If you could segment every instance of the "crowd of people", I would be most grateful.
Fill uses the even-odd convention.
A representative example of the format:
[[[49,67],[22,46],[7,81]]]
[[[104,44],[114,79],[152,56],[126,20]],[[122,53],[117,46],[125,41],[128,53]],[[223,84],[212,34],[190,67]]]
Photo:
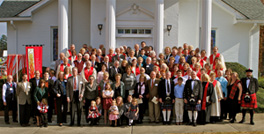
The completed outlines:
[[[139,44],[135,44],[134,49],[126,46],[119,47],[115,49],[110,48],[108,55],[103,45],[97,49],[85,44],[78,53],[75,49],[75,44],[71,45],[69,50],[65,53],[60,53],[59,58],[56,62],[55,69],[47,68],[42,75],[39,70],[35,71],[35,77],[29,80],[27,74],[23,74],[21,82],[17,83],[13,82],[12,76],[7,76],[7,81],[3,86],[3,100],[5,108],[5,123],[10,125],[8,113],[11,109],[13,112],[13,122],[17,122],[17,112],[16,105],[19,104],[20,123],[22,127],[30,126],[29,121],[31,117],[38,127],[42,126],[47,127],[48,123],[52,121],[52,116],[56,113],[58,126],[61,126],[67,122],[67,116],[70,112],[70,126],[74,126],[75,114],[77,114],[77,125],[81,126],[81,116],[85,114],[86,122],[90,125],[98,125],[102,115],[105,124],[109,124],[113,126],[141,124],[148,110],[149,123],[159,123],[161,120],[164,125],[172,123],[173,117],[176,117],[176,125],[186,124],[195,126],[198,124],[214,123],[229,119],[231,124],[236,121],[236,114],[242,110],[243,119],[238,123],[244,123],[246,112],[249,111],[250,115],[250,124],[254,125],[253,117],[255,108],[257,108],[256,92],[258,91],[258,80],[252,76],[253,70],[249,69],[245,71],[247,77],[240,80],[238,74],[230,69],[226,68],[223,55],[218,52],[218,48],[214,47],[211,55],[206,58],[206,51],[199,49],[185,43],[182,47],[165,47],[164,53],[156,54],[152,46],[147,46],[144,41]]]

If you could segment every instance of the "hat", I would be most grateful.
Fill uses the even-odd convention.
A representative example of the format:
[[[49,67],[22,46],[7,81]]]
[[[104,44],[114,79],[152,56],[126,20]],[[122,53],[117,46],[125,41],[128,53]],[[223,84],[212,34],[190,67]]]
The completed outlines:
[[[245,71],[247,72],[253,72],[253,70],[251,70],[250,68]]]

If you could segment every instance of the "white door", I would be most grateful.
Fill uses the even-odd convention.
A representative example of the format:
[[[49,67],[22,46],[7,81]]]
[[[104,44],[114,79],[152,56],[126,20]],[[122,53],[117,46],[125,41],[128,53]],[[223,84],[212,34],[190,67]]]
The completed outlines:
[[[147,46],[153,46],[153,41],[152,37],[145,37],[147,38],[141,37],[117,37],[116,40],[117,45],[116,45],[117,47],[124,46],[124,45],[128,46],[132,48],[134,48],[135,43],[136,44],[139,44],[139,46],[141,42],[144,41],[146,42]]]

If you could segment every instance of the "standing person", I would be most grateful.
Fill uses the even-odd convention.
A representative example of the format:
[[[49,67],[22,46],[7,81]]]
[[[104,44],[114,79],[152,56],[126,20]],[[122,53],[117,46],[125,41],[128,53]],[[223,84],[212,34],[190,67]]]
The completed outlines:
[[[72,70],[73,76],[69,77],[68,80],[66,88],[67,90],[67,102],[70,103],[71,121],[70,126],[72,126],[74,125],[75,115],[75,110],[77,110],[77,125],[80,126],[82,106],[82,102],[84,91],[84,79],[80,76],[78,74],[78,70],[75,66]]]
[[[209,56],[211,57],[207,58],[207,63],[209,63],[212,71],[213,70],[215,69],[216,61],[216,60],[214,59],[219,58],[219,61],[220,59],[222,66],[223,64],[224,71],[226,67],[223,55],[219,53],[218,52],[218,47],[215,46],[213,49],[213,54]]]
[[[118,126],[122,126],[124,118],[125,106],[123,102],[123,98],[120,96],[118,96],[116,100],[117,105],[118,109],[118,117],[117,124]]]
[[[109,81],[108,83],[106,83],[105,87],[102,92],[103,103],[104,115],[104,121],[106,125],[107,123],[107,115],[108,111],[111,106],[112,100],[113,95],[114,97],[114,92],[111,88]]]
[[[89,76],[93,75],[93,76],[96,80],[96,76],[97,72],[96,74],[96,69],[94,69],[91,65],[91,61],[87,61],[86,63],[86,67],[82,70],[81,75],[83,78],[81,78],[85,81],[83,82],[88,82],[89,80]]]
[[[109,72],[111,81],[113,81],[114,83],[115,79],[115,75],[119,73],[121,73],[121,68],[119,66],[119,61],[114,61],[114,65],[110,70]]]
[[[82,54],[80,53],[78,53],[77,60],[76,59],[73,63],[75,68],[76,66],[78,70],[78,74],[80,74],[82,71],[84,67],[84,61],[82,59]]]
[[[66,67],[70,67],[72,69],[71,63],[70,65],[68,62],[68,58],[65,57],[63,60],[63,63],[59,65],[58,66],[56,72],[56,76],[58,76],[58,74],[61,70],[63,72]]]
[[[205,74],[202,77],[202,83],[203,91],[201,103],[201,111],[197,113],[199,113],[198,117],[199,123],[203,125],[210,122],[210,120],[212,109],[212,103],[215,103],[217,101],[216,98],[214,91],[214,89],[213,85],[210,81],[210,79],[209,75]]]
[[[149,75],[145,73],[145,68],[141,67],[140,70],[140,75],[139,73],[136,77],[137,82],[139,82],[139,79],[141,75],[143,75],[147,78],[145,79],[148,80],[150,79]]]
[[[38,70],[36,71],[35,72],[35,77],[29,80],[29,82],[30,82],[32,86],[31,91],[31,96],[32,102],[31,100],[32,104],[31,109],[32,113],[31,111],[31,115],[33,118],[34,124],[36,124],[36,112],[38,111],[36,101],[34,99],[34,93],[38,86],[39,86],[40,76],[40,71]]]
[[[174,89],[174,82],[170,79],[171,77],[171,72],[169,71],[167,72],[166,73],[166,78],[160,82],[158,86],[159,90],[159,96],[160,94],[159,103],[160,101],[163,117],[163,125],[170,124],[171,124],[170,118],[172,109],[173,107],[173,103],[175,102]]]
[[[142,75],[141,73],[139,80],[139,81],[136,85],[134,91],[133,97],[138,99],[136,100],[139,100],[139,104],[138,102],[139,108],[139,117],[138,122],[139,124],[143,123],[143,120],[145,112],[147,105],[148,100],[147,97],[148,91],[147,93],[148,86],[147,88],[146,78],[143,73]]]
[[[217,121],[219,121],[221,112],[221,105],[220,103],[223,98],[223,93],[220,82],[219,82],[214,78],[216,78],[216,74],[214,72],[210,74],[210,81],[213,85],[214,89],[214,92],[216,99],[215,103],[212,103],[211,116],[211,122],[214,123]]]
[[[147,81],[147,88],[148,86],[147,92],[148,92],[150,93],[146,96],[148,99],[148,103],[150,123],[155,123],[153,122],[159,123],[160,112],[160,108],[158,102],[159,98],[158,89],[159,91],[158,86],[158,85],[160,81],[161,80],[156,78],[156,74],[153,70],[150,75],[151,79]],[[152,101],[155,96],[157,104]]]
[[[134,98],[132,101],[132,102],[128,110],[129,111],[125,113],[125,115],[129,120],[129,126],[131,126],[133,124],[134,120],[138,120],[139,116],[138,115],[139,111],[139,107],[137,103],[138,103],[137,99]]]
[[[65,82],[64,77],[63,78],[64,74],[63,72],[60,72],[58,76],[58,78],[55,82],[54,85],[53,90],[56,96],[57,115],[57,122],[59,126],[62,126],[64,122],[65,123],[66,123],[67,111],[68,107],[66,94],[67,92],[66,88],[67,82]]]
[[[133,95],[133,93],[136,83],[136,78],[134,74],[133,75],[131,66],[128,66],[126,69],[126,73],[124,73],[122,77],[122,81],[124,82],[125,93],[125,97],[126,99],[128,95]]]
[[[114,96],[114,98],[116,98],[120,96],[123,98],[121,99],[125,99],[125,93],[124,84],[121,80],[121,74],[119,73],[118,72],[115,76],[115,82],[113,82],[113,84],[111,86],[115,93]]]
[[[19,98],[19,108],[20,112],[19,113],[20,121],[20,125],[23,127],[30,126],[29,122],[31,109],[31,100],[32,94],[31,96],[32,90],[31,83],[27,81],[28,76],[27,74],[23,74],[22,78],[22,82],[18,83],[17,88],[17,89],[16,93]]]
[[[221,111],[220,120],[226,119],[227,117],[227,105],[228,105],[226,100],[227,100],[228,95],[227,92],[227,88],[228,80],[227,82],[226,78],[223,77],[223,72],[222,70],[218,70],[218,77],[215,79],[220,82],[223,96],[223,98],[220,102],[221,106],[220,110],[221,108]]]
[[[111,83],[109,84],[112,85],[112,82],[109,78],[109,73],[107,72],[106,71],[103,75],[103,80],[100,81],[98,89],[100,92],[99,91],[99,96],[103,95],[102,94],[103,89],[104,90],[107,83]]]
[[[52,122],[52,118],[54,106],[54,99],[55,97],[53,89],[53,84],[54,84],[53,80],[49,79],[49,73],[47,72],[44,73],[44,78],[43,78],[45,81],[45,86],[48,90],[48,99],[47,99],[49,106],[47,116],[48,114],[48,122],[50,123]]]
[[[39,85],[34,92],[34,99],[38,106],[40,106],[40,104],[42,100],[42,99],[46,99],[47,101],[48,97],[48,88],[45,87],[45,81],[46,80],[42,79],[39,81]],[[44,127],[47,127],[47,122],[43,122],[43,124],[42,123],[42,119],[40,117],[40,112],[41,111],[37,110],[36,115],[37,122],[37,126],[40,127],[43,125],[44,125]]]
[[[17,86],[15,82],[13,82],[13,78],[12,75],[8,75],[7,77],[7,81],[4,85],[3,83],[2,94],[2,96],[4,108],[4,113],[5,117],[4,115],[5,122],[6,124],[10,124],[9,119],[9,110],[12,110],[12,114],[13,122],[17,122],[17,105],[16,92],[16,88]]]
[[[101,67],[101,71],[97,73],[97,78],[96,81],[98,85],[103,79],[104,75],[107,71],[106,70],[106,66],[104,63]]]
[[[149,74],[153,71],[154,65],[152,64],[152,60],[151,57],[147,57],[146,59],[146,63],[144,67],[145,69],[146,74],[151,75]]]
[[[85,105],[85,114],[87,118],[88,114],[89,108],[92,100],[93,102],[99,94],[98,93],[98,88],[97,88],[98,86],[96,82],[95,83],[95,78],[91,75],[89,78],[89,82],[87,83],[85,83],[84,99],[83,101]],[[88,122],[88,119],[86,118],[87,119],[86,122]]]
[[[120,48],[116,48],[115,50],[116,54],[112,57],[112,62],[118,61],[121,62],[124,60],[125,60],[125,56],[120,53]]]
[[[239,78],[238,74],[235,72],[233,72],[230,79],[227,87],[228,91],[228,100],[227,98],[229,112],[230,122],[230,123],[234,123],[236,119],[236,115],[240,110],[240,106],[239,101],[241,100],[242,90],[242,86],[240,81]]]
[[[116,121],[115,122],[114,126],[116,127],[117,125],[117,121],[119,112],[116,101],[114,100],[113,100],[110,108],[109,109],[109,118],[110,126],[112,126],[112,121]]]
[[[182,77],[178,77],[178,81],[176,86],[175,84],[174,90],[175,102],[175,107],[176,121],[176,125],[182,125],[183,121],[183,113],[184,109],[183,94],[185,83],[183,83],[183,79]]]
[[[197,109],[198,111],[197,104],[200,105],[201,103],[203,93],[203,89],[201,81],[196,79],[196,73],[197,72],[193,71],[191,73],[191,79],[187,80],[185,85],[183,94],[184,102],[186,105],[188,111],[189,121],[189,125],[197,126],[196,125],[196,123],[198,114]]]
[[[70,65],[73,66],[74,66],[74,61],[78,59],[77,54],[75,50],[73,50],[72,53],[73,54],[69,57],[68,57]]]
[[[90,119],[91,121],[90,126],[96,125],[96,119],[100,117],[101,115],[99,112],[98,107],[97,109],[96,103],[93,99],[90,104],[89,109],[86,111],[89,111],[89,115],[88,115],[85,117],[89,119],[86,120]]]
[[[255,78],[253,78],[252,74],[253,70],[249,69],[247,69],[246,72],[246,78],[242,78],[241,80],[243,89],[242,96],[242,101],[241,105],[242,109],[242,120],[238,123],[243,123],[245,122],[245,118],[246,112],[248,109],[250,113],[250,124],[253,125],[255,124],[253,120],[254,111],[253,110],[257,108],[257,101],[256,94],[258,90],[259,86],[258,84],[258,80]]]
[[[63,61],[65,57],[65,55],[62,51],[62,54],[61,52],[59,57],[60,57],[57,61],[56,59],[55,66],[55,70],[57,70],[57,67],[61,64],[63,64]]]

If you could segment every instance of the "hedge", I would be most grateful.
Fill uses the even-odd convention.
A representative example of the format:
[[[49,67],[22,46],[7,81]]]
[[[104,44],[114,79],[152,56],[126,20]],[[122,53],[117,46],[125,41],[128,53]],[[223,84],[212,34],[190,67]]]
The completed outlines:
[[[226,65],[227,70],[229,68],[231,68],[233,72],[237,72],[239,76],[240,79],[244,77],[246,77],[245,69],[246,70],[248,69],[242,65],[238,63],[231,62],[227,62],[225,63]]]

